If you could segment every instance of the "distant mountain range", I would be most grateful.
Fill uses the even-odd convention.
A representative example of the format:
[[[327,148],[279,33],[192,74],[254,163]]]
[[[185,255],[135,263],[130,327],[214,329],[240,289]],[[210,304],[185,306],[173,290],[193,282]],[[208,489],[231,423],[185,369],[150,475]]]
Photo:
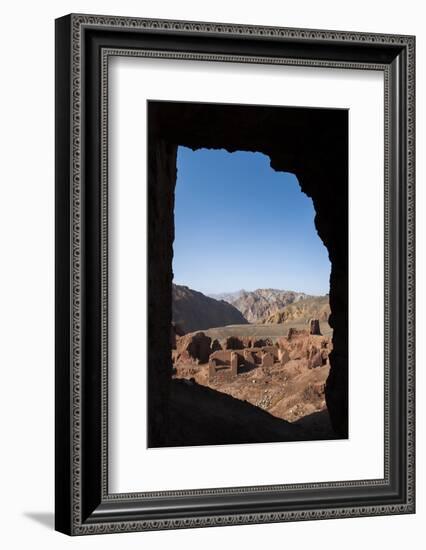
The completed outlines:
[[[176,325],[185,333],[236,324],[240,325],[248,323],[240,311],[226,301],[214,299],[205,295],[186,286],[178,285],[173,284],[173,294],[172,298],[173,320]]]
[[[237,299],[244,293],[246,292],[246,291],[242,289],[237,291],[225,293],[212,294],[208,294],[208,296],[214,299],[228,301],[226,302],[231,303]]]
[[[244,317],[251,323],[261,323],[267,318],[280,311],[288,305],[311,297],[305,293],[285,290],[273,289],[259,289],[252,291],[241,290],[233,293],[227,293],[215,295],[228,302],[240,311]]]
[[[229,293],[215,294],[207,296],[186,286],[173,284],[173,320],[179,329],[185,333],[231,325],[256,324],[278,324],[290,322],[305,322],[312,318],[317,318],[321,321],[327,321],[330,313],[329,296],[311,296],[301,292],[273,289],[258,289],[254,291],[241,290]]]

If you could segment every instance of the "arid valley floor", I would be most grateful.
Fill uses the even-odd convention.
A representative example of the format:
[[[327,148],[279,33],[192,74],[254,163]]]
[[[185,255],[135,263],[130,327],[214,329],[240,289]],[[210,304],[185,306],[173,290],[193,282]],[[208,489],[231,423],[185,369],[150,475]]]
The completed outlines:
[[[294,314],[296,304],[291,301],[288,305],[275,311],[262,305],[262,319],[256,319],[256,308],[251,308],[251,316],[255,321],[210,328],[183,333],[177,322],[172,328],[173,380],[185,382],[185,391],[195,390],[203,396],[205,407],[210,399],[219,394],[230,396],[231,400],[221,402],[216,408],[224,407],[222,413],[214,412],[234,417],[232,403],[238,401],[264,412],[279,428],[279,421],[291,431],[288,440],[307,439],[334,439],[335,435],[330,424],[325,399],[324,390],[330,367],[329,356],[332,350],[332,330],[328,324],[328,298],[322,298],[302,297],[297,299],[298,314]],[[220,299],[219,303],[227,308],[230,304]],[[204,309],[211,298],[200,295],[207,299],[203,305]],[[203,394],[202,387],[212,390]]]

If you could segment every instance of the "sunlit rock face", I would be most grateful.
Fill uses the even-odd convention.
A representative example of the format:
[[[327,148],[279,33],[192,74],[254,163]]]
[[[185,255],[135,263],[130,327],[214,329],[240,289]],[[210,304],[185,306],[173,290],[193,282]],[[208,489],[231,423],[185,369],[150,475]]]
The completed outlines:
[[[170,341],[173,242],[174,234],[173,209],[176,178],[176,155],[178,144],[191,148],[223,148],[230,152],[239,150],[265,153],[271,160],[273,170],[295,173],[302,191],[312,198],[316,213],[315,225],[319,235],[328,250],[331,267],[329,300],[331,312],[329,323],[333,330],[333,350],[330,356],[330,370],[325,389],[326,400],[333,428],[340,437],[347,437],[348,433],[348,165],[348,118],[346,110],[246,106],[232,105],[148,102],[148,206],[149,218],[148,255],[149,269],[148,278],[149,408],[149,439],[156,442],[167,437],[167,410],[168,406],[171,356]]]

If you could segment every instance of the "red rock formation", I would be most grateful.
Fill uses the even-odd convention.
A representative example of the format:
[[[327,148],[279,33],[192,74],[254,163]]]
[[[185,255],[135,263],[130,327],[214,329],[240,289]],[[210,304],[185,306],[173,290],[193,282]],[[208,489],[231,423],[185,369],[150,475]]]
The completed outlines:
[[[177,339],[177,357],[176,362],[184,363],[185,362],[192,362],[207,363],[211,352],[211,338],[207,336],[202,332],[195,333],[192,333],[181,337]]]
[[[290,328],[288,332],[287,340],[291,340],[296,337],[300,337],[300,336],[304,337],[309,335],[309,332],[306,330],[298,330],[294,328]]]

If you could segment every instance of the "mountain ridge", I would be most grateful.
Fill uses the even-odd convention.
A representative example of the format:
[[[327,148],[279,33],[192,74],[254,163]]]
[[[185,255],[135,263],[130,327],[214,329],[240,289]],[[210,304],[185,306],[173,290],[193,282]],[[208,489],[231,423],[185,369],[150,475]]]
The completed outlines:
[[[172,303],[173,321],[177,327],[186,333],[200,330],[237,324],[247,324],[247,321],[238,309],[225,300],[216,300],[184,285],[180,285],[172,284]]]
[[[311,296],[305,299],[302,299],[287,305],[282,309],[263,319],[263,324],[280,324],[294,321],[301,322],[307,322],[314,317],[320,321],[328,321],[328,319],[330,314],[329,295],[323,296]]]
[[[234,293],[228,293],[218,294],[218,296],[223,296],[223,299],[232,305],[241,312],[244,317],[251,323],[261,323],[268,317],[281,310],[288,305],[303,299],[311,298],[312,296],[302,292],[269,288],[259,289],[252,291],[241,290]]]

